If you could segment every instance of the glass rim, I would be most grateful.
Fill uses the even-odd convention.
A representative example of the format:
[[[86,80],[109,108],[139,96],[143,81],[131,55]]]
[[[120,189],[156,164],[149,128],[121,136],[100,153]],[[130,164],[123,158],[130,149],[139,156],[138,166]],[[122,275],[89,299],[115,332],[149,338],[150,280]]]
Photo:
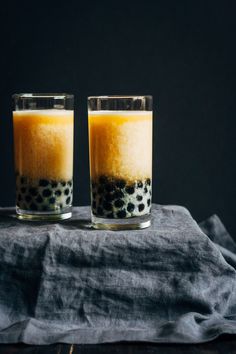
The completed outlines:
[[[151,99],[154,97],[151,95],[101,95],[97,96],[87,96],[88,100],[93,99],[108,99],[106,100],[113,99]]]
[[[36,98],[43,99],[53,99],[51,98],[57,99],[74,98],[74,95],[69,93],[16,93],[12,95],[13,100],[14,99],[21,99],[19,98],[26,99],[38,99]]]

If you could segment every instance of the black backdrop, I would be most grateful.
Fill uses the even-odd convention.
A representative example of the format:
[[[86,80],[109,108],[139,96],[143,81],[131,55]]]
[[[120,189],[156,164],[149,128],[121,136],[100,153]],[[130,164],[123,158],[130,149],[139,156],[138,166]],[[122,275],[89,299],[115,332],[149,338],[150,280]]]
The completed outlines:
[[[200,220],[215,212],[219,215],[232,234],[236,235],[235,210],[235,119],[236,115],[235,86],[235,69],[236,65],[235,44],[236,28],[235,24],[236,12],[235,1],[130,1],[46,1],[22,1],[1,2],[0,31],[1,35],[0,124],[0,179],[1,185],[0,204],[4,206],[14,204],[14,176],[12,143],[11,94],[21,92],[67,92],[75,94],[75,162],[74,166],[75,192],[75,205],[89,204],[89,180],[86,101],[87,95],[116,94],[152,94],[154,98],[154,115],[155,119],[154,140],[154,201],[163,204],[180,204],[188,207],[196,219]]]

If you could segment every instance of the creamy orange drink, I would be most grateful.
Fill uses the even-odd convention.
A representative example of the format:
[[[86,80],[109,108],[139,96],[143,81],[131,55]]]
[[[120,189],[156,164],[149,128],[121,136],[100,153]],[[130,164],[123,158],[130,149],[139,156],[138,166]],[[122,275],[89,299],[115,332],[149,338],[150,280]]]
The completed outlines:
[[[89,110],[88,114],[89,132],[90,162],[91,194],[92,213],[94,217],[95,223],[108,223],[110,228],[115,219],[126,219],[145,216],[150,214],[151,206],[152,157],[152,111],[144,110],[100,110]],[[137,220],[132,219],[130,224],[135,223],[137,224]],[[125,222],[125,229],[129,223]]]
[[[73,130],[74,122],[73,110],[61,108],[57,110],[58,105],[53,105],[52,109],[22,109],[13,111],[14,144],[16,183],[16,200],[17,212],[21,215],[28,217],[37,218],[34,216],[47,216],[63,218],[69,217],[71,213],[72,198],[73,192]]]

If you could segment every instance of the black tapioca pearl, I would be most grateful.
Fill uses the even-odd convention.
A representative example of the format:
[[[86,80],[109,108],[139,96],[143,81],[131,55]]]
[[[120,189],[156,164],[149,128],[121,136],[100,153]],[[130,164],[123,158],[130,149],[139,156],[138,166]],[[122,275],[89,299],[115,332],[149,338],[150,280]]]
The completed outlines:
[[[112,209],[112,204],[108,202],[104,201],[103,206],[104,209],[108,211],[111,211]]]
[[[37,188],[33,187],[31,187],[30,189],[29,187],[29,192],[32,196],[36,196],[38,193],[38,192]]]
[[[126,216],[126,212],[123,208],[121,211],[120,209],[117,213],[117,217],[120,218],[125,218]]]
[[[111,213],[107,214],[106,217],[107,218],[114,218],[114,215],[112,211]]]
[[[127,207],[127,211],[130,212],[130,213],[134,211],[135,207],[136,206],[132,203],[128,203]]]
[[[95,182],[91,182],[92,189],[95,189],[96,187],[96,183]]]
[[[152,195],[151,189],[149,192],[150,196]]]
[[[114,194],[109,194],[111,193],[105,195],[105,199],[107,202],[111,202],[115,199]]]
[[[18,194],[17,200],[20,202],[22,199],[22,198],[21,194]]]
[[[92,203],[92,208],[95,209],[96,209],[96,203],[95,199]]]
[[[30,202],[32,199],[31,195],[26,195],[25,197],[25,201],[28,202]]]
[[[20,191],[21,189],[21,193],[23,193],[23,195],[26,191],[26,188],[25,187],[21,187]]]
[[[100,199],[99,197],[98,204],[101,205],[102,205],[103,201],[103,200],[102,196]]]
[[[39,186],[44,187],[48,186],[49,182],[48,180],[44,179],[40,179],[39,182]]]
[[[31,203],[29,207],[32,211],[37,211],[38,209],[37,205],[35,203]]]
[[[109,184],[108,182],[105,186],[105,188],[107,192],[111,192],[115,190],[115,184],[111,182]]]
[[[122,191],[116,190],[113,195],[114,195],[114,199],[124,198],[122,197],[124,197],[124,193]]]
[[[143,182],[142,181],[138,181],[137,184],[138,189],[139,188],[143,188]]]
[[[99,194],[103,194],[104,192],[104,188],[101,184],[98,188],[98,192]]]
[[[143,204],[139,204],[138,208],[139,212],[143,211],[145,207],[146,206],[142,203]]]
[[[51,197],[49,200],[50,205],[51,204],[54,204],[56,200],[54,197]]]
[[[71,197],[69,197],[66,199],[66,203],[67,205],[70,204],[71,200]]]
[[[133,194],[135,190],[133,186],[127,186],[125,189],[128,194],[132,195]]]
[[[148,191],[147,187],[144,188],[144,193],[147,193]]]
[[[106,184],[108,182],[108,178],[105,176],[103,175],[99,177],[99,183],[102,184]]]
[[[61,204],[59,206],[61,210],[63,208],[63,204]]]
[[[38,195],[36,199],[35,200],[36,202],[40,204],[41,203],[43,202],[43,197],[42,199],[41,195]]]
[[[69,195],[70,191],[68,188],[64,190],[64,194],[66,195]]]
[[[61,181],[61,184],[64,188],[66,186],[66,182],[65,181]]]
[[[56,181],[52,181],[51,186],[52,184],[52,188],[57,188],[58,184]]]
[[[97,194],[95,193],[97,192],[93,192],[92,195],[93,199],[95,199]]]
[[[21,177],[20,180],[21,185],[22,184],[26,184],[27,181],[26,177]]]
[[[50,197],[52,193],[53,192],[49,189],[45,189],[45,191],[44,189],[42,193],[43,197]]]
[[[115,184],[117,185],[115,186],[121,189],[123,189],[125,187],[126,183],[126,181],[122,179],[118,179],[120,180],[117,180]]]
[[[56,189],[55,194],[57,197],[61,196],[62,193],[61,190],[57,190]]]
[[[45,205],[43,206],[42,207],[42,211],[48,211],[48,207]]]
[[[151,179],[149,178],[148,177],[146,181],[147,185],[149,185],[150,187],[151,183]]]
[[[143,197],[141,195],[137,195],[136,197],[137,201],[142,201]]]
[[[114,203],[115,207],[119,208],[123,207],[125,203],[124,202],[122,199],[117,199]]]
[[[149,198],[147,201],[147,205],[150,206],[151,200]]]
[[[97,215],[101,216],[105,215],[104,214],[102,207],[99,206],[97,209]]]
[[[72,181],[68,181],[67,183],[71,188],[72,184]]]

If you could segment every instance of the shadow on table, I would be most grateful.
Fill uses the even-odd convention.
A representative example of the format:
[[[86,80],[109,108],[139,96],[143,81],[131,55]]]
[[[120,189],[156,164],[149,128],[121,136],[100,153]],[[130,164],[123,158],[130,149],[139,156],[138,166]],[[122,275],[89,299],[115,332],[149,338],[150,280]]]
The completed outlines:
[[[186,354],[205,354],[209,353],[214,354],[236,354],[236,337],[232,335],[224,335],[213,341],[201,344],[163,344],[141,343],[127,343],[90,345],[77,345],[57,344],[46,346],[29,346],[21,344],[9,345],[0,345],[0,354],[11,354],[15,353],[28,354],[97,354]]]

